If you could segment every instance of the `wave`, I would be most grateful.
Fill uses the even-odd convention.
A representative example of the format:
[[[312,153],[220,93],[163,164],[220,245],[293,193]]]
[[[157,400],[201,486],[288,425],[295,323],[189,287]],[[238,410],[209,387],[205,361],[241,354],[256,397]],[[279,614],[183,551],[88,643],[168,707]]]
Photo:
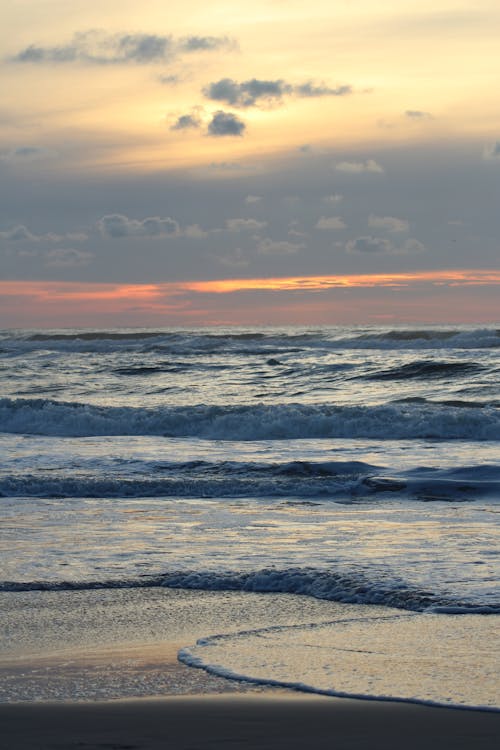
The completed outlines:
[[[144,466],[140,476],[109,476],[105,470],[92,474],[62,472],[5,474],[0,477],[0,497],[77,498],[143,498],[148,497],[177,498],[285,498],[290,502],[296,499],[334,500],[344,503],[351,501],[372,500],[388,493],[397,493],[398,497],[421,501],[442,501],[465,502],[487,497],[492,499],[500,497],[500,465],[484,465],[441,470],[426,467],[410,470],[400,474],[392,474],[380,467],[359,461],[331,462],[292,461],[281,464],[266,464],[223,462],[217,464],[201,461]]]
[[[368,331],[358,335],[346,337],[336,342],[346,348],[358,349],[484,349],[500,347],[500,329],[488,328],[469,330],[451,329],[441,330],[431,329],[401,329],[387,330],[380,332]]]
[[[191,437],[221,440],[253,440],[315,438],[423,439],[456,440],[463,439],[477,441],[500,439],[500,410],[490,406],[480,409],[467,409],[439,404],[406,402],[371,406],[339,406],[328,404],[231,405],[227,406],[205,405],[140,408],[99,406],[86,403],[56,401],[48,399],[18,399],[2,398],[0,402],[0,430],[9,433],[81,437],[112,435],[156,435],[168,437]]]
[[[450,362],[442,361],[424,360],[422,361],[417,361],[386,370],[383,370],[363,376],[363,379],[372,380],[396,380],[419,379],[434,379],[456,377],[472,374],[484,370],[484,367],[475,362]]]
[[[314,349],[393,349],[398,350],[413,349],[417,350],[440,349],[487,349],[500,347],[500,330],[495,328],[466,329],[462,328],[450,328],[446,329],[426,328],[389,329],[385,328],[356,329],[326,328],[307,330],[298,328],[257,330],[215,329],[208,328],[200,331],[178,330],[59,330],[38,332],[26,331],[6,332],[0,337],[3,348],[36,349],[40,348],[67,351],[112,351],[116,349],[144,348],[172,353],[215,353],[227,351],[254,354],[265,353],[271,349],[276,352],[283,351],[299,351],[303,348]],[[242,344],[250,346],[242,350]]]
[[[63,591],[160,587],[180,589],[219,591],[234,591],[264,593],[288,593],[308,596],[319,599],[345,603],[378,605],[413,611],[429,611],[447,614],[500,614],[500,602],[472,602],[404,585],[401,581],[371,581],[362,575],[341,573],[336,571],[314,568],[289,568],[285,569],[265,568],[252,571],[197,571],[191,570],[173,571],[158,575],[119,579],[75,581],[0,581],[0,591],[20,592],[25,591]]]

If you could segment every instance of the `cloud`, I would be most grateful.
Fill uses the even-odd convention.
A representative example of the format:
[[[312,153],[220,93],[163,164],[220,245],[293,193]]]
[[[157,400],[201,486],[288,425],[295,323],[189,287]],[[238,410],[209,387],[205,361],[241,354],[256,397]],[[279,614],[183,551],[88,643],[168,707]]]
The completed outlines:
[[[342,86],[335,88],[328,87],[323,84],[317,85],[310,81],[299,85],[292,84],[281,79],[269,80],[253,78],[240,83],[230,78],[223,78],[218,81],[211,83],[203,89],[203,94],[208,98],[215,101],[222,101],[234,106],[245,108],[265,103],[270,104],[279,102],[287,95],[303,98],[308,98],[330,96],[344,96],[352,93],[352,86]]]
[[[0,160],[13,163],[19,163],[30,162],[48,158],[54,156],[54,152],[42,147],[34,146],[22,146],[6,150],[0,152]]]
[[[45,241],[56,242],[71,240],[72,241],[84,241],[88,239],[87,233],[68,233],[60,235],[55,233],[35,234],[24,225],[17,225],[8,230],[0,232],[0,238],[9,242],[41,242]]]
[[[500,141],[496,141],[495,143],[486,147],[483,152],[483,157],[487,160],[500,160]]]
[[[178,117],[177,121],[170,127],[170,130],[175,131],[179,131],[191,129],[198,129],[201,124],[198,118],[193,115],[188,114]]]
[[[340,162],[335,165],[335,170],[351,174],[372,173],[384,173],[384,169],[373,159],[369,159],[362,162],[354,162],[346,161]]]
[[[245,204],[249,205],[259,203],[262,201],[262,196],[251,195],[247,195],[244,200]]]
[[[180,80],[179,76],[175,75],[171,75],[165,74],[166,75],[162,75],[158,76],[157,80],[161,83],[165,85],[175,86],[179,84]]]
[[[217,49],[234,47],[235,43],[226,37],[206,37],[190,36],[176,40],[170,35],[161,35],[141,33],[122,33],[110,34],[98,28],[75,33],[68,43],[52,47],[42,47],[31,44],[10,58],[11,62],[37,64],[60,64],[79,63],[95,65],[135,64],[140,65],[164,63],[169,61],[181,54],[199,51],[212,51]]]
[[[395,233],[408,231],[409,227],[408,221],[389,216],[382,217],[371,214],[368,220],[368,224],[371,228],[382,229]]]
[[[340,97],[352,94],[353,92],[351,85],[344,85],[333,88],[322,85],[316,85],[310,81],[303,84],[297,85],[293,87],[293,92],[296,96],[310,98],[328,96],[333,96]]]
[[[211,36],[191,36],[182,38],[179,42],[179,48],[188,52],[207,51],[211,51],[223,48],[232,49],[237,49],[238,46],[236,41],[226,36],[221,37]]]
[[[303,238],[307,237],[307,233],[303,232],[298,221],[299,220],[292,220],[289,224],[288,235],[292,237],[298,237]]]
[[[220,162],[211,162],[209,166],[212,170],[230,171],[228,172],[235,171],[239,171],[243,169],[242,165],[237,162],[231,162],[224,161]]]
[[[329,217],[321,216],[316,225],[316,229],[327,230],[345,229],[346,225],[342,218],[338,216]]]
[[[45,265],[51,267],[65,268],[72,267],[81,267],[90,263],[94,256],[92,253],[71,248],[56,248],[45,253]]]
[[[275,99],[280,99],[285,93],[291,93],[291,87],[281,80],[272,81],[253,79],[241,83],[229,78],[225,78],[210,84],[203,89],[204,96],[212,100],[219,101],[223,101],[229,104],[244,107],[254,106],[259,99],[269,101]]]
[[[269,238],[265,238],[258,243],[257,248],[258,253],[264,255],[295,255],[306,246],[302,243],[295,243],[287,241],[274,241]]]
[[[363,236],[350,241],[346,245],[345,249],[349,253],[376,254],[380,254],[401,255],[425,251],[425,246],[420,242],[414,238],[410,238],[404,241],[402,245],[396,246],[389,239],[385,238],[369,236]]]
[[[344,196],[338,193],[333,194],[327,195],[322,198],[323,202],[332,204],[336,204],[342,201]]]
[[[234,219],[230,219],[226,221],[226,227],[229,231],[233,232],[252,231],[258,231],[262,229],[267,226],[268,221],[259,221],[255,219],[245,219],[238,218]]]
[[[214,113],[211,121],[208,126],[208,135],[217,137],[224,136],[241,136],[243,133],[246,127],[245,123],[238,118],[235,114],[220,110]]]
[[[425,111],[417,110],[406,110],[404,114],[408,118],[414,120],[433,119],[431,113]]]
[[[189,225],[184,228],[181,232],[182,236],[194,239],[200,239],[208,237],[208,232],[204,230],[196,224],[192,224],[194,225]]]
[[[245,267],[249,265],[249,261],[245,259],[243,251],[241,248],[237,248],[233,251],[225,255],[221,256],[214,256],[215,260],[224,266],[232,268],[237,267]]]
[[[168,236],[178,236],[180,232],[179,224],[171,218],[149,217],[142,220],[131,219],[121,214],[114,214],[104,216],[98,221],[97,225],[100,232],[103,236],[112,238],[135,237],[139,237],[160,238]]]

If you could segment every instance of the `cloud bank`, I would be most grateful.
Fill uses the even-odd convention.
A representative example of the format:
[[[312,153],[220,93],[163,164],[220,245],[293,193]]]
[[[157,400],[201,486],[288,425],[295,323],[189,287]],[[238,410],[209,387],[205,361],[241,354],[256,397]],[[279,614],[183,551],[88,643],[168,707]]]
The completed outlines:
[[[165,63],[182,54],[197,52],[208,52],[220,49],[233,49],[237,43],[225,36],[220,37],[210,36],[189,36],[176,39],[170,35],[160,35],[144,33],[122,33],[110,34],[98,28],[75,33],[70,41],[59,46],[45,47],[32,44],[21,50],[9,60],[10,62],[36,64],[66,64],[77,63],[93,65],[117,65],[130,64],[141,65]]]

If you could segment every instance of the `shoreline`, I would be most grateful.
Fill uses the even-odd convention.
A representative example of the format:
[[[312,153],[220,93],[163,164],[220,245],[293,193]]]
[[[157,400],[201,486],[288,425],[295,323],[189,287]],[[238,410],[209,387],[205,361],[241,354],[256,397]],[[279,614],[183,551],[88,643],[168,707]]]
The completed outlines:
[[[500,734],[500,714],[479,711],[391,702],[266,692],[259,694],[226,694],[159,697],[97,702],[70,702],[16,703],[0,705],[0,717],[4,746],[10,750],[30,750],[63,747],[67,750],[79,748],[117,750],[158,750],[172,747],[176,750],[212,750],[217,747],[269,750],[273,748],[311,748],[320,750],[335,747],[357,750],[399,750],[403,746],[408,750],[442,750],[443,746],[459,750],[492,750],[497,747]]]

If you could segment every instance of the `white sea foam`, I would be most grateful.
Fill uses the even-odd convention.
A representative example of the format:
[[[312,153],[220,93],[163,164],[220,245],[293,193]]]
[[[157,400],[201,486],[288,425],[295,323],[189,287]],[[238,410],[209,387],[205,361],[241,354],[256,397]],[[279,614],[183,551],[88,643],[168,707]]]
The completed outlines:
[[[305,692],[336,696],[412,702],[432,705],[500,711],[500,696],[498,689],[496,654],[500,653],[499,630],[493,632],[486,621],[478,615],[459,618],[432,615],[372,617],[372,621],[353,619],[331,623],[316,623],[289,627],[281,626],[201,638],[195,646],[181,649],[178,656],[183,663],[226,678],[271,686],[282,686]]]

